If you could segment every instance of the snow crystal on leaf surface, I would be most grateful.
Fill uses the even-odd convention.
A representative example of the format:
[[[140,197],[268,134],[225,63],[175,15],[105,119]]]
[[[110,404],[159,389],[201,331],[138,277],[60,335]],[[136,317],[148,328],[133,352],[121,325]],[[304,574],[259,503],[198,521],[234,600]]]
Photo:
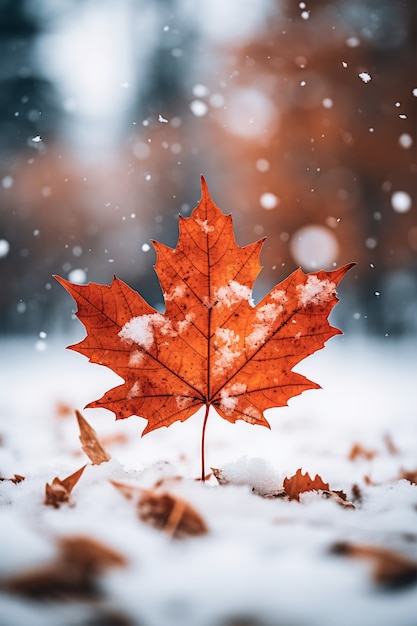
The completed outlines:
[[[307,282],[303,285],[298,285],[296,289],[298,293],[298,306],[305,306],[309,304],[318,304],[326,302],[336,293],[336,284],[328,280],[320,280],[314,274],[308,277]]]
[[[129,365],[130,367],[134,367],[141,364],[144,358],[144,354],[141,350],[136,350],[131,353],[129,360]]]
[[[200,226],[203,232],[207,234],[213,231],[214,231],[214,226],[208,224],[208,220],[203,220],[197,217],[195,219],[196,223]]]
[[[138,381],[136,381],[132,386],[130,390],[127,395],[128,400],[129,399],[137,397],[139,397],[140,393],[140,385]]]
[[[247,287],[241,284],[236,281],[232,280],[226,286],[222,286],[217,289],[215,293],[215,298],[219,303],[224,305],[230,307],[242,300],[246,300],[249,301],[251,297],[251,290]]]
[[[233,329],[221,328],[217,328],[215,332],[215,346],[217,350],[215,353],[215,360],[213,370],[214,376],[221,374],[223,370],[233,367],[235,361],[241,354],[239,346],[240,337],[235,333]]]
[[[186,287],[184,283],[181,283],[175,286],[176,287],[171,288],[169,292],[164,292],[163,296],[165,301],[170,301],[175,300],[181,298],[184,294],[186,290]]]
[[[245,384],[241,383],[234,383],[226,388],[222,389],[220,393],[221,398],[220,403],[220,409],[227,415],[231,415],[237,405],[238,401],[237,396],[245,393],[247,388]]]
[[[131,341],[138,344],[146,350],[149,350],[154,342],[154,332],[158,329],[162,335],[166,336],[167,335],[175,336],[175,333],[169,320],[159,313],[155,313],[153,314],[147,314],[133,318],[125,324],[119,333],[118,333],[122,340]]]

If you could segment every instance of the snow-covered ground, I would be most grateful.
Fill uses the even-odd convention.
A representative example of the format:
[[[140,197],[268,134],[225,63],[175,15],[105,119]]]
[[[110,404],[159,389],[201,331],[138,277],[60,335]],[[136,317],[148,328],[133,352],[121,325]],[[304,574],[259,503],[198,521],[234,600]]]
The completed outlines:
[[[325,349],[303,362],[297,369],[324,387],[291,400],[288,408],[267,411],[271,430],[240,423],[231,425],[210,413],[206,436],[206,466],[221,468],[232,484],[220,487],[213,477],[204,485],[194,479],[199,475],[201,412],[186,422],[139,437],[146,422],[137,418],[115,422],[111,413],[98,410],[82,411],[113,458],[105,464],[88,465],[71,495],[71,502],[56,509],[44,504],[45,486],[57,476],[63,479],[89,461],[81,449],[78,426],[72,410],[65,414],[61,407],[81,408],[118,382],[110,370],[89,364],[81,355],[65,350],[66,338],[47,340],[47,350],[36,349],[34,340],[1,339],[0,476],[25,475],[23,482],[0,481],[0,625],[5,626],[103,626],[107,625],[172,626],[417,626],[417,583],[386,589],[372,578],[372,558],[354,559],[330,551],[335,542],[389,549],[417,562],[417,485],[398,479],[402,470],[417,471],[417,346],[415,340],[374,342],[368,339],[347,336],[330,339]],[[98,577],[100,598],[44,601],[5,591],[9,579],[55,561],[60,538],[91,537],[123,556],[127,564],[108,569]],[[161,489],[185,499],[206,521],[208,534],[177,540],[139,520],[136,507],[108,479],[147,489],[165,477]],[[280,490],[284,476],[291,476],[300,467],[313,477],[318,472],[332,490],[344,490],[356,508],[346,508],[316,492],[306,493],[299,502],[253,494]],[[348,459],[355,443],[361,447],[355,460]]]

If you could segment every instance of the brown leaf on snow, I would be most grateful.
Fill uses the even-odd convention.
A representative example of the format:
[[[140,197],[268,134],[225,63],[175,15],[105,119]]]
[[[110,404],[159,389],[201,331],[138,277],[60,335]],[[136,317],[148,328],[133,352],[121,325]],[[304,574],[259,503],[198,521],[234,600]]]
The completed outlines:
[[[401,470],[400,474],[399,479],[404,479],[408,481],[413,484],[417,484],[417,470],[411,471]]]
[[[208,530],[206,523],[202,517],[189,503],[182,499],[166,492],[159,492],[156,490],[141,489],[137,487],[114,481],[109,481],[129,500],[136,499],[137,503],[139,518],[147,524],[155,528],[162,530],[170,536],[176,539],[207,534]]]
[[[17,474],[14,474],[14,476],[10,478],[0,477],[0,481],[7,481],[17,484],[25,480],[25,476]]]
[[[61,504],[69,502],[70,494],[80,478],[86,466],[85,465],[69,476],[62,480],[57,477],[54,478],[51,484],[47,483],[45,489],[45,504],[50,505],[56,508],[60,508]]]
[[[226,477],[222,469],[212,467],[211,470],[219,485],[225,485],[230,484],[230,480]]]
[[[374,450],[367,449],[360,444],[356,443],[353,444],[348,456],[349,461],[354,461],[358,459],[358,458],[362,458],[367,460],[371,460],[379,453]]]
[[[347,556],[351,558],[356,558],[370,560],[372,563],[372,576],[374,581],[379,585],[384,587],[393,589],[407,586],[413,584],[417,581],[417,563],[394,551],[375,546],[352,544],[348,542],[336,542],[331,549],[331,553]]]
[[[395,456],[399,454],[399,450],[395,444],[393,440],[393,439],[389,433],[386,433],[384,437],[384,442],[386,446],[387,450],[391,455]]]
[[[199,536],[207,533],[208,529],[204,520],[198,512],[189,504],[185,501],[171,494],[165,493],[159,493],[152,491],[145,491],[138,503],[139,516],[141,520],[156,528],[160,528],[170,536],[177,539],[192,536]]]
[[[86,536],[71,536],[60,538],[58,545],[58,555],[52,562],[40,567],[9,578],[4,585],[7,591],[26,596],[38,600],[50,599],[69,600],[76,598],[97,598],[100,594],[96,579],[110,568],[127,566],[127,560],[123,555],[106,545]]]
[[[339,490],[335,491],[331,490],[323,490],[322,494],[324,498],[331,499],[341,506],[352,509],[356,509],[355,505],[351,502],[347,500],[347,496],[344,492]]]
[[[79,437],[83,450],[93,464],[98,465],[104,462],[108,462],[111,457],[100,444],[96,431],[89,425],[87,421],[78,410],[75,411],[80,431],[80,437]]]
[[[299,501],[300,497],[300,494],[305,492],[323,490],[330,491],[329,483],[324,483],[321,477],[317,473],[314,479],[311,478],[307,471],[303,476],[301,468],[297,470],[296,474],[289,478],[285,478],[283,482],[283,487],[290,500],[294,499]]]

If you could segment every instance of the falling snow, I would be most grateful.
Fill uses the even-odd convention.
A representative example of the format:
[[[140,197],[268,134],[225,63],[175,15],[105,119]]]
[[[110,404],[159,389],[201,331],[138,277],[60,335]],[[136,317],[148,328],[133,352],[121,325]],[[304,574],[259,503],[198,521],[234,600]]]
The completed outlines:
[[[365,72],[361,72],[360,74],[359,72],[359,76],[364,83],[367,83],[371,81],[371,77],[369,73]]]
[[[393,209],[398,213],[406,213],[411,209],[412,205],[412,201],[411,197],[407,192],[403,191],[397,191],[392,194],[391,199],[391,204]]]

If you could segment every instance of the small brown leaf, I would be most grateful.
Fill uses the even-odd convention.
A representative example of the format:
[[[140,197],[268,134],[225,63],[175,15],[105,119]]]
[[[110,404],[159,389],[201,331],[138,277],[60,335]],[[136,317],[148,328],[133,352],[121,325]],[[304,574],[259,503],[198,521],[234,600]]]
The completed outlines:
[[[367,460],[372,460],[378,453],[374,450],[364,448],[361,444],[355,443],[352,447],[347,458],[351,461],[355,461],[359,458],[363,458]]]
[[[290,500],[294,499],[299,501],[301,493],[312,491],[323,490],[330,491],[329,484],[323,482],[322,478],[317,473],[314,479],[311,478],[307,471],[303,476],[301,468],[297,470],[296,474],[289,478],[285,478],[283,482],[283,487]]]
[[[214,468],[212,466],[211,470],[219,485],[225,485],[230,484],[230,480],[226,477],[222,469]]]
[[[398,553],[381,547],[364,545],[353,544],[346,542],[336,542],[331,549],[331,553],[343,555],[353,558],[366,559],[371,560],[372,564],[372,577],[376,584],[384,587],[393,589],[407,586],[417,581],[417,563]]]
[[[45,504],[50,505],[56,508],[60,508],[61,504],[69,502],[70,494],[80,478],[86,466],[85,465],[69,476],[62,480],[57,477],[54,478],[51,484],[47,483],[45,489]]]
[[[58,557],[50,563],[35,569],[10,578],[4,583],[7,591],[40,600],[49,599],[71,600],[75,598],[96,598],[101,594],[96,584],[96,578],[110,568],[125,566],[127,562],[124,556],[111,548],[91,538],[83,536],[62,537],[58,544]]]
[[[99,442],[97,434],[93,428],[88,423],[78,410],[75,411],[80,431],[80,437],[79,437],[83,450],[93,464],[98,465],[104,462],[108,462],[111,457],[104,449]]]
[[[413,484],[417,484],[417,470],[411,471],[401,470],[400,474],[399,479],[404,479],[408,481]]]
[[[341,506],[352,509],[356,508],[353,503],[347,500],[347,496],[343,491],[323,490],[322,494],[323,497],[331,499]]]
[[[156,490],[148,490],[111,480],[110,482],[129,500],[136,500],[137,504],[139,517],[142,521],[151,526],[162,530],[172,537],[176,539],[206,534],[208,530],[206,523],[199,513],[189,504],[180,498],[166,492],[159,492]]]
[[[17,474],[13,474],[15,475],[11,478],[0,477],[0,481],[7,481],[17,484],[25,480],[25,476]]]
[[[172,537],[177,539],[206,534],[208,531],[207,525],[199,513],[189,504],[185,501],[171,494],[165,493],[158,493],[155,491],[145,490],[139,500],[138,505],[139,516],[142,521],[154,527],[162,530]]]
[[[384,442],[386,446],[388,451],[391,455],[395,456],[399,454],[399,450],[395,444],[390,434],[387,433],[384,437]]]

